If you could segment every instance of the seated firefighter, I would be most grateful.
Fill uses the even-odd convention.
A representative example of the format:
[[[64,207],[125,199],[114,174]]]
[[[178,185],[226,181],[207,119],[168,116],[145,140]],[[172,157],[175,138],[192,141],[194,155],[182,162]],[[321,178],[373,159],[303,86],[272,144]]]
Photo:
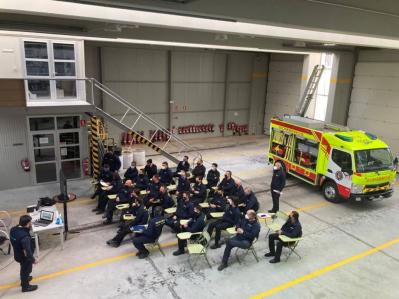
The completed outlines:
[[[161,185],[160,180],[158,175],[154,175],[152,178],[152,180],[149,184],[147,190],[147,194],[144,198],[144,203],[147,209],[152,206],[157,204],[159,201],[159,196]]]
[[[174,174],[175,177],[179,177],[179,173],[182,171],[186,172],[189,171],[190,167],[190,163],[188,162],[189,158],[189,157],[185,155],[183,158],[183,160],[179,162],[177,166],[176,171]]]
[[[206,224],[206,217],[201,208],[198,204],[197,206],[194,207],[194,214],[187,224],[182,224],[180,227],[180,232],[186,232],[195,233],[202,232]],[[173,255],[177,256],[185,253],[185,248],[187,245],[187,239],[182,239],[178,238],[178,250],[174,252],[173,251]]]
[[[140,190],[147,190],[149,183],[149,179],[147,175],[145,173],[143,168],[139,170],[139,174],[136,180],[134,185],[135,187],[136,188]]]
[[[228,198],[229,207],[225,212],[222,218],[217,220],[214,222],[209,224],[208,228],[208,232],[211,237],[213,232],[215,229],[215,243],[211,247],[211,249],[221,248],[219,243],[221,235],[221,231],[227,229],[227,228],[237,226],[240,221],[241,215],[240,211],[238,207],[238,201],[237,197]]]
[[[202,177],[196,177],[195,179],[195,183],[192,187],[190,193],[190,199],[193,203],[195,206],[203,202],[206,198],[206,187],[202,182]]]
[[[122,188],[118,191],[117,196],[115,199],[108,199],[108,201],[106,209],[106,220],[102,223],[106,225],[112,223],[113,214],[115,209],[117,205],[122,204],[127,204],[125,203],[131,204],[132,202],[133,185],[131,180],[127,180],[124,184]]]
[[[269,252],[265,254],[265,257],[274,257],[268,262],[272,263],[276,263],[280,262],[280,259],[282,251],[282,247],[287,245],[289,243],[282,242],[279,238],[280,235],[284,235],[290,238],[297,238],[302,236],[302,229],[301,225],[299,221],[299,215],[297,211],[292,211],[289,216],[289,218],[279,231],[274,233],[269,234]]]
[[[192,202],[190,202],[190,197],[188,192],[184,192],[182,196],[177,199],[177,204],[176,211],[175,215],[171,217],[166,219],[166,225],[170,227],[171,227],[172,231],[177,232],[180,230],[180,220],[185,219],[191,219],[194,215],[194,206]]]
[[[141,232],[136,232],[135,236],[133,239],[133,244],[138,250],[138,257],[141,259],[145,258],[149,255],[149,251],[145,248],[145,244],[154,243],[158,239],[162,232],[163,227],[165,223],[165,218],[161,215],[163,215],[163,209],[160,207],[156,207],[154,213],[154,217],[148,222],[148,226]]]
[[[180,197],[182,193],[187,192],[190,190],[190,183],[188,179],[187,180],[187,175],[185,171],[181,171],[180,173],[179,171],[179,176],[178,180],[176,196]]]
[[[136,198],[129,211],[135,218],[133,220],[126,222],[122,224],[117,232],[116,236],[106,243],[112,247],[119,247],[126,235],[133,232],[135,226],[139,225],[143,225],[147,224],[149,216],[148,212],[145,208],[142,202],[142,198]]]
[[[197,177],[199,177],[204,178],[206,173],[206,169],[204,165],[203,166],[203,162],[200,158],[196,163],[196,165],[193,169],[192,171],[192,175],[191,182],[193,183]]]
[[[132,161],[131,164],[131,165],[126,171],[124,175],[124,179],[125,181],[129,180],[133,180],[131,181],[136,182],[138,178],[138,170],[136,166],[136,162]]]
[[[224,195],[226,196],[230,196],[235,194],[236,192],[236,184],[233,178],[232,177],[232,172],[230,171],[226,171],[223,180],[219,183],[218,188],[219,190],[223,190]]]
[[[217,212],[224,212],[225,210],[227,201],[226,200],[223,196],[223,191],[221,190],[216,190],[212,198],[209,202],[208,217],[210,217],[210,213]]]
[[[212,163],[212,166],[210,170],[208,171],[206,179],[207,179],[208,185],[207,183],[207,188],[210,189],[213,187],[216,187],[219,182],[220,178],[220,173],[217,169],[218,166],[217,163]]]
[[[256,196],[250,187],[246,187],[244,190],[245,194],[243,202],[245,206],[244,205],[244,210],[245,214],[248,210],[253,210],[256,212],[257,212],[259,208],[259,204],[258,200]]]
[[[228,260],[230,256],[232,249],[236,247],[244,249],[249,249],[256,237],[258,238],[260,231],[260,225],[258,221],[257,222],[257,217],[256,212],[252,210],[248,210],[245,216],[236,227],[236,235],[227,241],[225,250],[223,256],[221,265],[217,268],[220,272],[228,266]]]
[[[122,187],[122,181],[118,173],[114,171],[113,175],[113,179],[112,182],[107,184],[107,186],[102,186],[101,189],[102,190],[99,196],[98,203],[97,207],[91,211],[96,212],[96,214],[103,214],[105,211],[106,206],[108,202],[108,195],[116,195]]]
[[[147,178],[151,178],[158,173],[157,166],[153,163],[152,159],[148,159],[144,168],[144,173],[149,177]]]
[[[174,184],[173,180],[173,176],[172,172],[169,167],[167,162],[165,160],[162,164],[161,168],[159,171],[158,176],[159,174],[161,184],[168,186],[169,185],[173,183]]]
[[[101,182],[106,183],[111,183],[113,179],[113,174],[110,170],[110,168],[108,164],[104,164],[102,168],[101,169],[100,173],[96,187],[96,189],[94,193],[91,197],[91,199],[93,199],[97,196],[101,194],[102,191],[101,186],[102,188]]]

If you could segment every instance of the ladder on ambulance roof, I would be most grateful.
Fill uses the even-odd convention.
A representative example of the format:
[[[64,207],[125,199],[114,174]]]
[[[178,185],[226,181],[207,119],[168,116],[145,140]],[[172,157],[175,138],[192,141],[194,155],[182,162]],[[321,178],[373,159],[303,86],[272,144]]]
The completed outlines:
[[[296,105],[295,115],[301,116],[304,117],[311,102],[317,89],[320,79],[324,70],[324,65],[316,65],[313,70],[305,89],[303,94],[297,106]]]
[[[94,114],[103,118],[131,135],[135,141],[146,145],[163,156],[177,164],[180,159],[171,153],[177,153],[178,155],[185,154],[189,152],[194,153],[194,161],[198,159],[202,159],[201,153],[195,148],[183,140],[176,134],[165,128],[156,121],[111,89],[95,79],[86,79],[92,84],[92,95],[94,95],[94,88],[102,92],[104,99],[108,108],[107,112],[92,103],[95,109]],[[138,125],[142,129],[150,130],[151,134],[151,138],[146,138],[143,132],[139,133]],[[153,142],[157,139],[161,139],[164,143],[159,146]]]

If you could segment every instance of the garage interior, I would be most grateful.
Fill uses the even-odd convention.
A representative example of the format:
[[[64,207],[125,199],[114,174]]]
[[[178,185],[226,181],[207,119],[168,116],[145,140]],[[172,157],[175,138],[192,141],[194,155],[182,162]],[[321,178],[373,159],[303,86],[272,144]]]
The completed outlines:
[[[155,248],[147,259],[139,260],[130,239],[117,249],[105,245],[117,230],[116,225],[104,226],[102,217],[91,212],[95,205],[90,174],[85,172],[85,163],[91,159],[90,127],[91,117],[97,114],[104,122],[108,139],[123,151],[145,150],[145,156],[159,166],[166,160],[173,169],[186,153],[192,163],[199,152],[208,171],[214,161],[218,163],[221,174],[228,170],[245,186],[251,187],[260,202],[260,212],[267,212],[272,204],[270,190],[273,168],[268,159],[271,118],[295,114],[299,102],[304,98],[315,67],[323,64],[324,70],[304,117],[374,134],[388,145],[394,159],[399,153],[399,137],[397,133],[399,105],[399,4],[394,1],[314,0],[265,1],[211,0],[93,0],[67,1],[43,0],[0,0],[0,152],[0,209],[10,212],[13,224],[41,197],[58,195],[60,179],[58,172],[68,161],[72,167],[67,189],[79,197],[69,205],[69,227],[78,234],[69,234],[62,251],[59,245],[59,237],[51,235],[40,240],[40,263],[34,266],[33,281],[40,288],[29,297],[142,298],[345,298],[398,298],[399,237],[396,229],[399,207],[396,180],[392,197],[370,201],[349,201],[335,204],[325,200],[319,189],[291,176],[280,199],[280,209],[288,213],[295,209],[299,212],[304,236],[297,249],[301,257],[293,255],[286,261],[284,248],[281,263],[271,265],[263,255],[268,249],[266,221],[260,220],[261,233],[254,247],[260,262],[250,253],[239,263],[232,254],[230,267],[221,272],[217,271],[225,248],[208,251],[211,267],[201,259],[191,268],[186,256],[172,256],[177,244],[176,234],[165,228],[160,240],[165,256]],[[76,99],[58,101],[54,98],[32,101],[28,82],[33,79],[26,70],[28,58],[23,44],[27,42],[47,42],[49,57],[53,54],[54,74],[51,66],[45,80],[57,82],[55,43],[75,44],[74,75],[62,80],[76,80]],[[75,133],[77,153],[55,154],[50,162],[34,162],[42,148],[34,144],[38,133],[54,135]],[[0,254],[0,298],[21,298],[18,279],[18,265],[10,255]],[[55,128],[40,133],[32,129],[33,119],[54,118]],[[152,148],[128,138],[129,128],[154,144]],[[77,122],[71,130],[56,126],[64,116]],[[41,164],[54,166],[54,176],[43,177],[49,170],[39,172]],[[60,140],[49,146],[57,152],[65,146]],[[21,162],[30,161],[30,171],[23,170]],[[59,86],[55,84],[51,91],[59,95]],[[127,167],[122,159],[121,176]]]

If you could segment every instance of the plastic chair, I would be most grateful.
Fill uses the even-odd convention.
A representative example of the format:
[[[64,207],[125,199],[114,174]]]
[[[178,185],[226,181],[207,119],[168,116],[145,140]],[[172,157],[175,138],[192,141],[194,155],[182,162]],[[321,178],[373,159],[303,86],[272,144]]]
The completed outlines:
[[[284,244],[283,246],[287,248],[289,250],[287,254],[286,259],[285,261],[287,262],[289,258],[292,254],[293,253],[299,257],[300,260],[301,258],[301,257],[297,252],[296,250],[295,250],[301,240],[303,240],[303,237],[293,238],[288,237],[284,235],[280,235],[279,238]]]
[[[165,256],[165,255],[164,251],[163,251],[161,246],[159,242],[159,237],[152,243],[148,243],[144,245],[151,247],[149,248],[152,250],[157,247],[163,256]]]
[[[241,264],[238,253],[240,249],[243,250],[244,250],[244,254],[242,254],[242,259],[244,259],[250,251],[252,253],[257,262],[259,262],[259,259],[255,250],[254,245],[257,241],[259,239],[255,238],[252,243],[250,247],[246,249],[238,248],[236,249],[235,254],[237,261]]]
[[[205,259],[209,267],[212,268],[207,256],[207,250],[209,246],[210,240],[211,238],[205,228],[204,231],[199,233],[195,233],[191,235],[195,235],[198,234],[199,236],[196,240],[190,239],[188,245],[187,244],[188,254],[188,261],[192,270],[193,270],[193,265],[191,261],[191,257],[196,256],[196,257],[203,256]]]
[[[11,251],[11,244],[10,239],[8,233],[2,230],[0,230],[0,251],[5,255],[9,255]],[[4,245],[7,244],[8,242],[8,246],[6,250],[4,250]]]
[[[277,211],[275,215],[272,219],[272,222],[270,223],[265,222],[268,229],[266,236],[266,237],[270,234],[271,230],[273,232],[275,232],[281,229],[282,225],[288,220],[289,216],[285,213],[281,211]]]

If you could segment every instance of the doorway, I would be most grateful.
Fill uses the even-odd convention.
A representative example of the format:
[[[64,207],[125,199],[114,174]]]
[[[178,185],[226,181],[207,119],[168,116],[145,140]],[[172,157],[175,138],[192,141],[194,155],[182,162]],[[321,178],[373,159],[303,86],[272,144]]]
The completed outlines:
[[[55,182],[59,181],[59,170],[62,169],[67,179],[76,179],[82,177],[81,158],[81,139],[80,116],[47,116],[43,117],[29,117],[28,121],[29,129],[29,135],[31,158],[34,175],[34,182],[38,184],[42,183]]]

